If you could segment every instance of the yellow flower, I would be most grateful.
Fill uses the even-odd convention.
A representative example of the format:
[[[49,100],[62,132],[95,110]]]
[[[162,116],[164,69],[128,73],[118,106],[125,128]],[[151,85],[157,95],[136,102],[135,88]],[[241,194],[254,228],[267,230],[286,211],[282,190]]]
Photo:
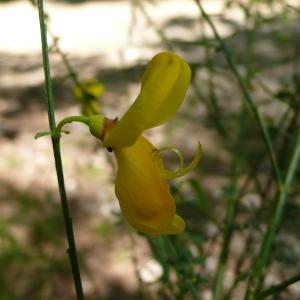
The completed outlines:
[[[201,155],[201,146],[199,145],[196,155],[190,164],[185,168],[182,155],[177,149],[168,147],[157,150],[143,135],[144,130],[158,126],[166,122],[175,114],[182,103],[191,79],[191,72],[187,63],[177,55],[169,52],[161,52],[154,57],[147,67],[142,79],[142,83],[140,93],[135,101],[119,121],[115,120],[110,120],[99,115],[87,117],[77,116],[67,118],[61,121],[57,128],[59,132],[64,124],[75,121],[83,122],[88,125],[92,134],[103,141],[103,145],[110,151],[113,151],[116,157],[118,167],[115,185],[115,192],[120,204],[121,210],[130,225],[138,231],[155,235],[178,234],[184,230],[185,226],[184,220],[176,214],[175,201],[170,192],[166,180],[176,178],[184,175],[191,171],[197,164]],[[161,155],[161,151],[172,150],[180,157],[180,167],[175,172],[165,169]]]
[[[102,137],[104,146],[112,150],[116,156],[118,168],[115,190],[123,214],[132,227],[139,231],[156,235],[181,233],[185,227],[185,223],[182,218],[175,214],[175,203],[165,179],[175,178],[183,175],[190,171],[199,162],[201,150],[200,146],[192,163],[186,168],[181,168],[176,173],[164,169],[159,152],[142,134],[144,130],[161,125],[171,118],[176,112],[183,101],[186,92],[191,79],[191,72],[188,64],[175,54],[166,52],[158,54],[152,59],[143,76],[140,94],[130,108],[118,122],[107,121]]]

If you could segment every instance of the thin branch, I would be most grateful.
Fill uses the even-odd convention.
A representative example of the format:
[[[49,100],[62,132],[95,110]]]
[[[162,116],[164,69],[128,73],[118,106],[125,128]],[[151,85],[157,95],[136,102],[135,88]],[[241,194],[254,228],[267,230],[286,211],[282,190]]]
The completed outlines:
[[[203,17],[209,25],[213,32],[215,37],[219,44],[224,54],[229,66],[230,67],[238,82],[243,93],[244,97],[255,117],[259,126],[262,136],[266,146],[267,150],[277,181],[278,185],[278,189],[281,189],[282,185],[282,178],[280,170],[273,147],[271,139],[265,121],[257,108],[250,92],[247,87],[246,83],[240,74],[235,64],[231,54],[230,50],[227,45],[221,37],[218,32],[214,24],[211,20],[210,16],[206,13],[200,1],[201,0],[194,0],[200,10]]]
[[[58,182],[65,225],[68,243],[68,247],[67,251],[69,255],[73,277],[77,298],[79,300],[84,300],[84,296],[82,286],[80,273],[77,256],[75,241],[73,231],[72,219],[69,212],[67,197],[65,189],[64,179],[60,147],[60,137],[57,136],[56,131],[56,127],[53,96],[52,89],[52,83],[50,69],[47,38],[47,34],[43,4],[43,0],[38,0],[38,8],[40,24],[41,37],[43,61],[45,81],[45,91],[49,125],[51,131],[53,151]]]
[[[271,286],[271,287],[266,289],[262,291],[258,294],[258,300],[265,298],[269,296],[280,292],[287,288],[289,286],[299,281],[300,281],[300,273],[299,273],[294,276],[286,280],[279,284]]]
[[[287,174],[285,179],[283,187],[280,191],[277,198],[273,215],[271,219],[263,240],[260,250],[259,255],[256,261],[249,279],[247,288],[244,300],[254,300],[259,293],[259,289],[261,285],[262,280],[264,271],[267,264],[273,240],[276,232],[280,224],[284,206],[287,198],[289,189],[295,176],[295,174],[299,164],[300,154],[300,130],[298,129],[297,135],[290,162],[288,168]]]

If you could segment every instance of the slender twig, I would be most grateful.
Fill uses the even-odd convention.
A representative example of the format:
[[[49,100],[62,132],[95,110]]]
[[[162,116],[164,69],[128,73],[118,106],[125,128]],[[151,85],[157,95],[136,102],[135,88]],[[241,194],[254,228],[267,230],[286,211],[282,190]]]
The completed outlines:
[[[232,236],[234,232],[234,226],[233,226],[236,214],[237,204],[241,192],[237,189],[239,173],[239,155],[240,149],[239,145],[235,144],[235,148],[232,161],[231,174],[231,186],[232,192],[229,196],[227,200],[226,216],[225,227],[223,231],[222,245],[218,260],[218,262],[215,279],[214,278],[213,295],[213,299],[218,300],[222,299],[223,295],[223,281],[225,274],[228,257],[230,248],[230,244]],[[240,126],[240,131],[237,139],[239,144],[241,140],[240,137],[244,135],[244,126]],[[244,105],[240,108],[243,110]]]
[[[288,191],[291,184],[297,168],[299,161],[300,152],[299,148],[300,138],[300,133],[299,129],[294,133],[296,136],[296,141],[294,142],[292,153],[292,157],[287,167],[287,174],[285,179],[284,186],[283,190],[279,191],[279,194],[275,203],[275,208],[274,213],[270,222],[262,244],[260,250],[260,254],[257,259],[250,277],[248,282],[248,286],[245,295],[245,300],[259,298],[260,293],[259,291],[262,285],[263,281],[264,274],[264,269],[268,261],[268,258],[273,239],[276,231],[279,226],[283,209],[286,201]],[[288,128],[297,128],[298,111],[296,110],[290,124],[286,130],[288,131]],[[284,145],[283,149],[284,151],[286,147],[287,141],[285,140],[282,145]],[[280,287],[284,288],[284,282]],[[283,155],[284,158],[287,155]],[[297,65],[296,63],[293,65]]]
[[[223,291],[223,281],[225,273],[226,266],[230,243],[233,232],[233,223],[236,213],[236,204],[239,198],[235,195],[228,199],[227,210],[226,222],[225,227],[222,246],[218,261],[218,264],[216,273],[216,277],[214,281],[213,294],[213,299],[217,300],[221,299]]]
[[[241,281],[245,281],[246,278],[247,280],[248,273],[244,272],[240,272],[242,273],[237,274],[234,281],[231,286],[228,290],[224,295],[222,299],[223,300],[228,300],[232,299],[232,295],[233,291],[234,291]]]
[[[233,174],[232,185],[234,189],[233,193],[228,199],[227,205],[225,227],[223,233],[221,250],[219,255],[218,262],[215,279],[214,278],[213,295],[213,299],[218,300],[223,299],[223,282],[226,269],[227,261],[229,253],[231,239],[234,232],[234,222],[236,215],[237,208],[237,204],[239,200],[243,194],[248,185],[251,174],[249,173],[247,179],[246,177],[243,183],[239,189],[236,187],[237,183],[238,173],[235,166]]]
[[[47,108],[49,124],[51,132],[54,133],[56,128],[54,109],[54,105],[52,89],[52,84],[50,68],[48,53],[47,32],[46,25],[44,19],[44,15],[43,0],[39,0],[38,3],[38,8],[40,25],[41,37],[42,51],[44,71],[45,81],[45,91]]]
[[[278,151],[279,163],[282,169],[285,170],[288,160],[290,148],[290,140],[291,134],[298,125],[299,121],[300,111],[297,107],[292,112],[293,114],[290,119],[285,129],[284,135],[281,142],[280,148]],[[272,190],[272,185],[273,181],[272,178],[272,174],[269,174],[269,176],[263,192],[266,198],[269,198],[268,195]]]
[[[192,298],[195,300],[201,300],[201,297],[198,290],[197,289],[190,280],[187,280],[186,283],[188,286],[191,293]],[[179,261],[180,258],[179,257],[178,249],[174,246],[169,237],[168,236],[164,238],[164,239],[168,246],[171,250],[172,253],[175,257],[176,261]],[[180,271],[176,268],[175,267],[176,273],[177,271],[178,277],[182,280],[180,281],[186,280],[185,275]],[[193,270],[194,264],[190,257],[187,256],[187,261],[186,263],[190,265],[190,270]],[[183,285],[181,283],[181,289]],[[178,298],[182,299],[179,297],[178,297]]]
[[[207,70],[208,76],[208,93],[211,105],[210,104],[211,109],[208,109],[208,113],[210,113],[212,119],[216,125],[216,128],[223,139],[224,142],[228,148],[230,143],[228,137],[228,133],[226,129],[221,120],[222,120],[221,108],[218,102],[218,99],[215,91],[215,87],[214,76],[216,72],[215,67],[213,63],[213,60],[210,47],[206,46],[204,50],[205,50],[205,65]],[[208,45],[208,39],[205,32],[204,27],[204,21],[201,17],[200,21],[201,29],[201,34],[205,45]]]
[[[129,229],[128,234],[130,245],[130,255],[132,263],[134,270],[135,275],[138,281],[138,287],[139,299],[142,300],[149,298],[148,295],[145,284],[145,282],[144,282],[139,269],[139,260],[136,251],[136,242],[135,238],[132,233]]]
[[[50,51],[51,51],[59,55],[65,68],[66,68],[67,74],[65,77],[69,78],[77,88],[79,88],[81,92],[87,100],[91,100],[95,98],[94,96],[90,94],[88,90],[85,87],[80,81],[79,79],[76,71],[72,65],[66,53],[61,50],[59,43],[60,38],[54,34],[54,33],[49,26],[50,21],[50,17],[48,13],[44,11],[44,22],[46,23],[47,29],[47,34],[52,38],[53,42],[51,46],[50,47]],[[91,114],[99,114],[99,111],[92,106],[90,106]],[[33,0],[29,0],[31,4],[35,7],[37,7],[37,3]]]
[[[56,133],[56,127],[53,96],[52,89],[52,84],[48,52],[47,33],[44,15],[43,0],[38,0],[38,7],[40,24],[41,38],[43,60],[45,81],[45,88],[46,100],[49,124],[52,136],[52,143],[59,189],[63,214],[68,242],[68,252],[71,265],[74,283],[78,300],[84,300],[84,296],[82,287],[75,242],[73,230],[72,220],[69,211],[67,197],[65,189],[64,179],[61,156],[60,145],[60,137]]]
[[[289,286],[299,281],[300,281],[300,273],[297,274],[279,284],[275,285],[272,286],[264,290],[259,293],[257,299],[259,300],[265,298],[269,296],[280,292],[287,288]]]
[[[160,38],[164,43],[169,50],[174,50],[174,45],[168,39],[165,34],[163,30],[157,26],[156,25],[154,21],[152,20],[147,11],[143,5],[142,1],[137,1],[136,4],[138,8],[139,8],[145,19],[149,25],[149,26],[153,27]]]
[[[279,226],[281,219],[288,192],[294,178],[297,168],[299,164],[300,154],[300,130],[298,130],[294,148],[288,168],[287,174],[284,183],[283,187],[278,194],[273,215],[269,224],[262,243],[259,254],[255,263],[251,274],[248,283],[248,285],[245,296],[244,300],[254,300],[258,294],[261,283],[263,276],[264,271],[267,264],[271,248],[272,243],[276,232]]]
[[[267,150],[277,181],[278,185],[278,189],[280,190],[282,186],[282,178],[281,174],[273,147],[271,139],[264,119],[260,113],[244,80],[240,74],[233,60],[230,50],[227,45],[221,37],[218,32],[214,24],[211,20],[210,16],[206,13],[200,1],[201,0],[194,0],[200,10],[203,17],[207,22],[212,30],[217,41],[218,41],[221,48],[224,54],[229,66],[230,67],[238,82],[243,93],[244,97],[255,117],[259,126],[262,136],[266,146]]]
[[[260,286],[260,282],[263,276],[263,273],[269,257],[271,247],[275,233],[280,223],[282,212],[286,199],[288,190],[290,186],[295,173],[296,167],[298,163],[300,152],[300,136],[294,149],[294,153],[291,162],[286,179],[283,183],[282,177],[267,126],[254,101],[251,94],[248,89],[246,84],[238,71],[228,47],[218,33],[214,24],[203,8],[199,0],[194,0],[199,8],[204,18],[211,28],[224,54],[229,65],[239,84],[245,99],[252,111],[258,123],[273,169],[277,182],[278,192],[279,196],[275,207],[275,211],[263,240],[258,258],[255,264],[249,280],[249,284],[246,292],[245,299],[250,300],[254,300]],[[219,282],[217,287],[220,287]]]

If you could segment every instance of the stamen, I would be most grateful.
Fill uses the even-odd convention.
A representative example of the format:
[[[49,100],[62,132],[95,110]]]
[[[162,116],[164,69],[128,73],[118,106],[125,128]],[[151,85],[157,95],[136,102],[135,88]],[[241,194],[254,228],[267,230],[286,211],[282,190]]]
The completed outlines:
[[[156,149],[153,151],[154,153],[153,155],[155,160],[158,161],[158,159],[162,159],[160,154],[165,151],[171,151],[175,153],[178,157],[180,161],[180,165],[176,171],[174,172],[176,172],[183,168],[184,166],[184,159],[182,154],[179,149],[178,149],[174,147],[162,147],[164,148]]]
[[[166,147],[156,150],[156,148],[153,152],[153,159],[156,166],[159,172],[161,177],[168,180],[177,178],[185,175],[192,171],[195,168],[199,161],[201,157],[202,151],[202,147],[200,143],[199,142],[198,147],[198,148],[194,157],[192,161],[188,166],[184,167],[184,159],[182,154],[179,149],[172,147]],[[165,169],[162,161],[161,152],[166,151],[168,151],[166,150],[172,151],[178,155],[180,161],[180,165],[177,170],[173,171]]]

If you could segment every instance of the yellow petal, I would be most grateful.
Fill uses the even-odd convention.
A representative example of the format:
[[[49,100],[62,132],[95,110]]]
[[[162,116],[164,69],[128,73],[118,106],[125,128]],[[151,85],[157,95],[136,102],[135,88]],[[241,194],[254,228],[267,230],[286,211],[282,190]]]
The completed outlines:
[[[154,149],[153,145],[147,140],[142,135],[132,147],[116,148],[114,151],[117,159],[118,167],[115,189],[116,195],[119,201],[122,212],[129,224],[139,231],[146,233],[158,235],[165,234],[180,234],[185,228],[184,222],[179,216],[175,215],[175,202],[165,181],[160,176],[152,158],[152,153]]]
[[[167,52],[161,52],[154,57],[149,64],[143,76],[141,90],[139,95],[133,104],[120,120],[114,129],[107,133],[104,139],[104,147],[127,147],[133,145],[145,129],[158,126],[170,119],[176,112],[182,103],[189,84],[191,76],[191,72],[188,64],[175,54]]]
[[[175,214],[172,223],[164,224],[158,227],[156,226],[151,226],[151,224],[147,224],[146,222],[137,222],[133,219],[130,223],[132,227],[141,232],[149,234],[158,236],[159,235],[170,235],[179,234],[183,232],[185,228],[185,223],[183,219],[179,216]]]

